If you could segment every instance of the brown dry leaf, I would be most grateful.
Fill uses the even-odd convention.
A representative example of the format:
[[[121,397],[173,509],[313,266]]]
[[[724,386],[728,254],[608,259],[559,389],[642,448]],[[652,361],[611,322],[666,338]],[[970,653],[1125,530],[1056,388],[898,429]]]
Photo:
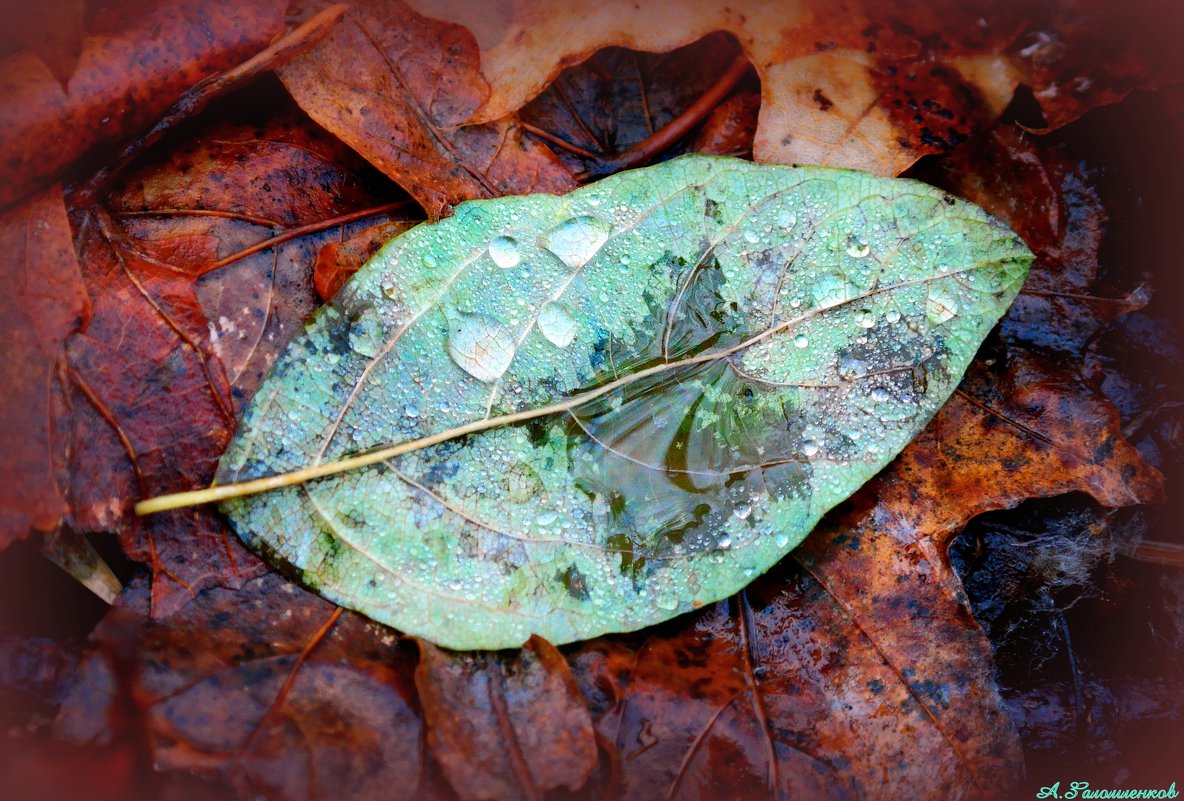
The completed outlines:
[[[722,103],[712,111],[699,130],[691,147],[692,151],[705,154],[748,158],[752,158],[753,139],[760,107],[760,95],[752,92],[746,92],[732,97]]]
[[[388,241],[417,223],[408,221],[392,221],[366,228],[339,242],[331,242],[323,246],[318,254],[313,279],[317,292],[322,300],[327,301]]]
[[[619,46],[664,53],[719,30],[733,33],[761,77],[763,100],[753,153],[759,162],[830,164],[891,175],[901,172],[923,154],[948,150],[981,123],[990,122],[1006,106],[1021,78],[1020,63],[1005,51],[1021,28],[1015,14],[983,3],[935,6],[931,3],[885,4],[868,2],[839,6],[810,0],[781,3],[753,0],[724,4],[702,0],[637,4],[628,0],[590,0],[561,4],[519,0],[491,7],[457,2],[411,2],[420,12],[465,25],[480,45],[482,73],[493,88],[489,98],[469,121],[484,122],[510,114],[542,91],[565,67],[584,60],[602,47]]]
[[[57,390],[65,340],[86,323],[90,303],[83,286],[60,187],[53,187],[31,198],[0,217],[0,249],[6,256],[0,264],[0,284],[5,288],[0,303],[0,336],[5,344],[6,356],[0,363],[0,404],[5,409],[0,425],[0,474],[6,476],[0,487],[0,549],[33,530],[48,531],[54,529],[68,508],[57,481],[65,456],[63,443],[55,437],[53,419],[59,411]]]
[[[36,3],[10,2],[0,9],[4,16],[5,30],[0,31],[0,52],[7,56],[9,50],[27,48],[38,56],[65,90],[78,64],[83,45],[86,0],[42,0]]]
[[[147,127],[188,88],[203,78],[234,65],[261,49],[282,28],[284,3],[279,0],[254,0],[212,8],[202,0],[126,0],[102,7],[92,17],[76,73],[67,93],[39,57],[27,50],[0,61],[0,151],[6,155],[0,165],[0,207],[49,182],[82,155],[108,146]]]
[[[210,330],[211,346],[226,369],[237,407],[250,398],[277,354],[319,304],[311,278],[318,249],[375,223],[414,210],[412,201],[397,205],[402,195],[353,153],[286,103],[261,114],[216,123],[127,176],[112,192],[107,202],[138,247],[191,276]],[[273,242],[270,246],[239,259],[235,254]]]
[[[421,798],[422,727],[412,680],[415,649],[384,628],[340,609],[270,573],[236,590],[209,590],[166,621],[146,621],[150,595],[142,582],[132,585],[93,635],[96,651],[84,662],[77,685],[58,716],[58,735],[75,742],[102,742],[115,709],[117,675],[127,677],[147,729],[157,770],[189,770],[214,775],[235,787],[238,796],[291,799]]]
[[[398,0],[354,3],[327,39],[279,70],[279,75],[300,106],[322,126],[334,133],[406,190],[435,218],[453,205],[467,199],[534,192],[563,192],[575,187],[571,175],[549,149],[526,137],[512,118],[475,126],[462,126],[485,100],[489,91],[479,73],[476,46],[470,34],[459,26],[433,21],[415,13]]]
[[[428,745],[462,801],[514,801],[518,799],[541,799],[546,792],[559,788],[580,789],[596,766],[598,755],[589,710],[563,656],[549,642],[534,636],[515,655],[449,652],[419,640],[420,660],[415,677],[428,728]]]

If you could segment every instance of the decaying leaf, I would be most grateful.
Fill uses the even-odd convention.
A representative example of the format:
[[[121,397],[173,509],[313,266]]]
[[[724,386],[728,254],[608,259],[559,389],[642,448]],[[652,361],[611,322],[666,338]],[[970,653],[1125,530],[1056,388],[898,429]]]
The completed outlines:
[[[210,589],[166,621],[146,622],[150,595],[142,582],[131,587],[94,635],[97,650],[85,661],[77,685],[56,725],[60,736],[75,742],[103,741],[110,716],[118,713],[117,682],[132,681],[132,699],[143,708],[121,712],[142,715],[152,741],[152,758],[158,769],[191,770],[216,775],[234,786],[239,794],[288,799],[361,798],[419,799],[421,795],[422,726],[411,677],[414,649],[391,632],[356,615],[348,614],[270,573],[234,590]]]
[[[4,288],[0,303],[0,333],[7,353],[0,363],[0,402],[5,410],[0,426],[0,471],[6,478],[0,485],[0,548],[28,534],[30,529],[53,530],[68,509],[57,476],[66,458],[62,441],[55,439],[53,420],[61,410],[57,392],[65,340],[86,322],[90,303],[83,286],[60,187],[38,194],[0,217],[0,249],[6,255],[0,264],[0,280]]]
[[[416,682],[428,730],[428,745],[458,795],[466,801],[512,801],[541,798],[547,792],[562,787],[578,791],[597,764],[598,754],[588,707],[563,656],[547,641],[534,637],[513,654],[446,652],[421,640]]]
[[[801,541],[823,514],[887,464],[950,395],[976,348],[1022,285],[1031,255],[1014,234],[974,207],[920,184],[822,168],[761,167],[728,158],[687,157],[621,175],[563,197],[538,195],[463,206],[447,221],[414,229],[390,243],[289,346],[255,399],[219,468],[218,483],[233,484],[309,468],[332,476],[225,503],[244,540],[302,571],[303,580],[334,600],[451,648],[518,646],[534,633],[559,643],[652,624],[735,592]]]
[[[563,192],[575,186],[572,177],[550,150],[525,137],[512,119],[461,127],[487,97],[488,90],[477,69],[477,54],[470,35],[461,27],[424,18],[397,0],[352,3],[346,15],[327,39],[278,71],[286,86],[305,111],[407,190],[433,216],[466,199],[532,192]]]
[[[203,78],[240,62],[261,49],[282,26],[284,3],[279,0],[256,0],[224,6],[214,11],[201,0],[129,0],[105,5],[92,16],[76,73],[66,90],[36,55],[26,50],[0,62],[0,165],[0,207],[51,181],[80,156],[134,134],[147,127],[189,87]]]

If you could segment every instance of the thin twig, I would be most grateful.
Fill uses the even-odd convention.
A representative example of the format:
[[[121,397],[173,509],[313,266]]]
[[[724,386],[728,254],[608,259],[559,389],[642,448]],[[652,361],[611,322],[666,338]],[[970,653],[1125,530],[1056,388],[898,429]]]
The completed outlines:
[[[347,9],[348,5],[338,4],[325,9],[240,65],[202,80],[187,90],[149,130],[126,145],[107,165],[92,176],[72,197],[73,204],[77,206],[89,205],[110,180],[127,166],[137,155],[156,142],[178,123],[199,113],[214,99],[247,80],[260,74],[277,68],[314,45],[326,36]]]
[[[205,265],[198,274],[203,275],[238,261],[256,253],[266,250],[288,241],[335,227],[397,209],[412,202],[405,200],[390,203],[311,223],[286,230],[281,233],[242,249],[223,258]]]
[[[554,134],[520,120],[519,125],[526,132],[584,158],[595,160],[600,160],[603,156],[580,147]]]

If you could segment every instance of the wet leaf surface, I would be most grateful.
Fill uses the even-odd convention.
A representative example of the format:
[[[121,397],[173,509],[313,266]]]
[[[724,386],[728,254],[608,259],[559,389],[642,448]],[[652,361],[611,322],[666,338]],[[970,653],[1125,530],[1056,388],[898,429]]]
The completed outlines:
[[[280,96],[285,85],[264,74],[125,162],[99,163],[198,79],[243,61],[282,30],[282,5],[221,9],[186,3],[99,3],[83,25],[59,24],[17,55],[12,24],[0,32],[0,141],[5,147],[0,238],[9,245],[5,281],[5,363],[0,544],[0,716],[6,735],[0,777],[13,798],[478,798],[798,798],[1019,797],[1072,773],[1099,786],[1170,783],[1180,716],[1182,552],[1173,482],[1184,465],[1174,278],[1182,158],[1176,11],[1159,2],[1059,1],[1041,6],[780,4],[750,15],[746,4],[598,4],[576,24],[533,0],[480,5],[434,2],[420,13],[458,20],[476,8],[482,18],[464,30],[393,5],[356,7],[333,39],[286,70],[285,84],[325,129]],[[418,647],[263,570],[217,513],[172,514],[144,523],[126,513],[142,494],[206,485],[223,442],[284,337],[341,285],[402,222],[423,216],[388,179],[393,178],[438,217],[465,198],[552,189],[687,151],[749,156],[863,161],[889,173],[929,153],[909,174],[982,206],[1014,228],[1037,255],[1027,284],[949,402],[893,463],[821,522],[814,535],[742,593],[653,627],[555,649],[540,639],[522,650],[474,655]],[[28,524],[51,530],[59,520],[91,533],[52,532],[51,539],[87,537],[130,588],[79,655],[105,605],[42,557]],[[84,187],[69,196],[78,264],[57,196],[27,194],[63,173]],[[538,490],[530,475],[491,472],[511,493]],[[61,84],[85,28],[83,57],[65,95]],[[582,571],[557,578],[565,593],[589,585]],[[561,313],[546,320],[560,343],[573,332]],[[738,46],[760,75],[732,73]],[[49,0],[22,18],[29,22],[73,0]],[[360,19],[379,44],[356,38]]]
[[[886,464],[949,396],[978,344],[1021,287],[1030,255],[1014,235],[974,208],[920,185],[834,170],[757,168],[743,161],[686,157],[556,198],[541,195],[467,206],[447,221],[417,228],[390,243],[290,347],[253,403],[219,470],[218,483],[230,484],[338,462],[369,450],[366,463],[327,478],[225,503],[245,541],[301,571],[303,580],[345,605],[449,647],[510,647],[537,633],[558,643],[647,625],[730,594],[769,567],[805,536],[823,514]],[[507,478],[490,483],[490,464]]]
[[[347,143],[406,190],[434,217],[465,199],[535,192],[564,192],[575,186],[570,174],[550,150],[527,138],[511,117],[477,126],[464,126],[489,91],[477,70],[477,55],[464,28],[423,18],[400,2],[356,2],[327,40],[278,71],[288,90],[313,119]]]

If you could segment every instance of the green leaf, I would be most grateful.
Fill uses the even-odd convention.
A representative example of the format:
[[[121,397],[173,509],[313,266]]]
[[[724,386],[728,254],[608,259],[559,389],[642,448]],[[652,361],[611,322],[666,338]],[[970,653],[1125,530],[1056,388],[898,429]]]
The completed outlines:
[[[615,176],[562,197],[540,195],[464,203],[450,219],[414,228],[388,243],[289,345],[258,393],[219,468],[220,485],[316,468],[285,479],[301,483],[223,502],[245,542],[299,571],[302,580],[327,598],[452,649],[518,646],[534,632],[557,644],[650,625],[734,593],[796,546],[824,514],[885,466],[948,399],[980,343],[1020,289],[1033,255],[1012,232],[977,208],[922,184],[827,168],[761,166],[730,159],[691,156]]]

